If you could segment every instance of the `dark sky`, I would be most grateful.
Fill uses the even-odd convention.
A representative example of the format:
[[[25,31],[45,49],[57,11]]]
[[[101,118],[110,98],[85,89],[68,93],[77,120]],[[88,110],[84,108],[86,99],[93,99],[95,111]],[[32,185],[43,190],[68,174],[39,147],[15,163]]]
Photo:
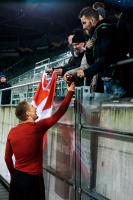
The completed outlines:
[[[73,29],[81,26],[78,17],[80,10],[84,7],[91,5],[94,0],[84,0],[80,1],[76,0],[67,1],[61,0],[44,0],[40,1],[30,0],[9,1],[5,0],[0,2],[0,60],[0,64],[1,68],[9,66],[16,62],[17,58],[17,49],[29,48],[33,50],[39,47],[46,46],[44,47],[50,46],[53,42],[57,44],[63,42],[72,31]],[[114,8],[119,9],[124,8],[125,10],[133,4],[133,0],[104,0],[103,2],[107,3],[109,8]],[[8,58],[9,53],[10,57]]]

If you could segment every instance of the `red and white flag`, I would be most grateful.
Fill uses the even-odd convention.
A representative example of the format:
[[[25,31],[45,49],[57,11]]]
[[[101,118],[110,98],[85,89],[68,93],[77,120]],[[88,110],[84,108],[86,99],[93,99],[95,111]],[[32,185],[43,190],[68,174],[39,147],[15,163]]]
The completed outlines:
[[[49,117],[50,117],[52,111],[54,95],[55,94],[56,82],[56,74],[54,71],[53,73],[50,81],[48,83],[47,79],[47,75],[44,71],[42,78],[32,99],[32,104],[37,110],[38,120],[43,119]]]
[[[44,70],[44,72],[42,78],[32,99],[32,105],[36,108],[36,112],[38,117],[37,121],[42,119],[50,117],[52,113],[53,102],[56,86],[56,81],[57,75],[56,77],[56,72],[53,72],[51,79],[48,83],[47,79],[47,75]],[[47,134],[44,134],[44,144],[45,146]]]

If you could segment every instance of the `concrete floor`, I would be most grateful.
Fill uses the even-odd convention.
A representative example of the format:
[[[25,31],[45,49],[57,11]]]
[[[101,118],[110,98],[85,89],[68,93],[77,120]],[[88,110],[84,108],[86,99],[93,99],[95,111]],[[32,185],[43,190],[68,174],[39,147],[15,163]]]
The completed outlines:
[[[8,192],[0,182],[0,200],[8,200],[8,195],[9,193]]]

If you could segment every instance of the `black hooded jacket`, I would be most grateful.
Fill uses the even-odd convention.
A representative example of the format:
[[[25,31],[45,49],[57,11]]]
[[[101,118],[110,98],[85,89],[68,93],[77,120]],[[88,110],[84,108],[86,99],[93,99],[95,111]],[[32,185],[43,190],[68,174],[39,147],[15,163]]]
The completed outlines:
[[[103,76],[110,76],[108,68],[111,65],[109,64],[115,63],[120,60],[124,59],[126,56],[121,54],[119,50],[119,45],[117,31],[116,25],[106,22],[106,20],[103,20],[98,22],[94,30],[93,37],[94,44],[93,49],[93,63],[89,68],[84,71],[85,72],[85,76],[88,77],[98,74],[102,77]]]
[[[78,54],[77,58],[76,56],[72,56],[69,60],[67,64],[65,64],[62,68],[63,71],[62,74],[63,77],[65,73],[70,70],[80,67],[81,61],[84,55],[84,52],[83,52],[79,54]]]
[[[10,104],[11,98],[11,90],[10,89],[8,90],[2,91],[1,104],[4,104],[2,105],[6,104]],[[0,90],[3,89],[11,87],[11,85],[9,83],[5,82],[4,83],[0,83]]]

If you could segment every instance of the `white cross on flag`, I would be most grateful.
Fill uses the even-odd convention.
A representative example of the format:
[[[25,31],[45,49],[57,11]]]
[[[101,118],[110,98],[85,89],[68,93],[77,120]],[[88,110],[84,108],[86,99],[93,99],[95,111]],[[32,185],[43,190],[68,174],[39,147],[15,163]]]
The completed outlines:
[[[53,102],[56,86],[56,81],[57,75],[56,77],[56,72],[53,72],[51,79],[48,83],[47,79],[47,75],[44,70],[44,72],[42,78],[32,99],[32,105],[36,108],[36,112],[38,117],[37,121],[41,119],[47,118],[51,116],[52,112]],[[45,146],[47,134],[44,134],[44,144]]]

